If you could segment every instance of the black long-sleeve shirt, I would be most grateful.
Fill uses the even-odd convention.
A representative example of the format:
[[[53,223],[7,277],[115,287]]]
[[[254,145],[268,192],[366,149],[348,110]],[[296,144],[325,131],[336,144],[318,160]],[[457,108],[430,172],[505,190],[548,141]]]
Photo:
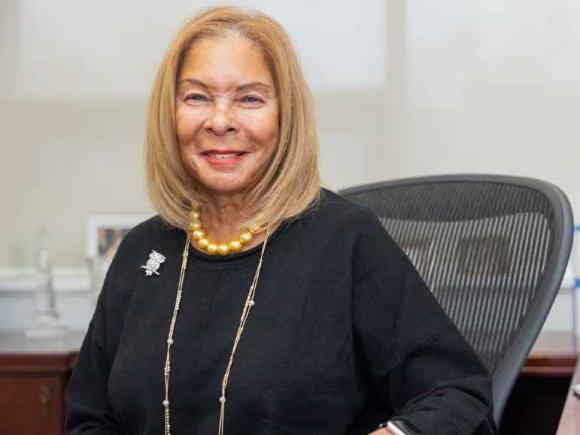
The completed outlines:
[[[411,264],[370,211],[324,189],[321,204],[298,219],[284,223],[270,236],[252,310],[234,359],[227,391],[225,435],[367,435],[381,422],[392,419],[407,430],[427,434],[492,434],[490,378],[473,352],[429,292]],[[124,239],[109,270],[67,391],[67,429],[72,435],[163,434],[164,360],[186,234],[155,217],[135,227]],[[250,284],[256,268],[261,245],[247,251],[225,257],[209,256],[190,247],[182,301],[174,333],[170,390],[172,435],[216,435],[218,426],[220,386]],[[154,249],[166,257],[156,275],[147,276],[143,267]]]

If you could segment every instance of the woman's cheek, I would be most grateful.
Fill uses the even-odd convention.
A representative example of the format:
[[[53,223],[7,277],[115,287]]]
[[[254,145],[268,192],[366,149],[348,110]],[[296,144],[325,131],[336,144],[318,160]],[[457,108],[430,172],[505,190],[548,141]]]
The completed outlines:
[[[185,106],[176,111],[176,133],[181,143],[183,137],[183,140],[187,141],[191,140],[199,129],[202,119],[203,114],[194,108]]]
[[[251,134],[255,140],[259,143],[263,145],[268,144],[276,139],[278,132],[278,127],[277,122],[274,122],[270,119],[265,120],[263,118],[254,120],[251,130]]]
[[[176,115],[176,132],[179,142],[181,143],[186,139],[187,133],[186,124],[184,121],[183,116],[178,113]]]

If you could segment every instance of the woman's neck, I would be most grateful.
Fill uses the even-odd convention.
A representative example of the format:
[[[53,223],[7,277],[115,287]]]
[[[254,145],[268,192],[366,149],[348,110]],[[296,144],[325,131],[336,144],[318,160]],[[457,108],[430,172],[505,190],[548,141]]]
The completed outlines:
[[[238,239],[241,233],[248,228],[241,225],[250,218],[243,195],[232,195],[224,196],[212,195],[208,197],[208,202],[204,203],[201,208],[201,221],[208,238],[215,243],[227,243],[234,239]],[[243,247],[246,249],[255,245],[261,242],[261,237],[256,237],[253,242]]]

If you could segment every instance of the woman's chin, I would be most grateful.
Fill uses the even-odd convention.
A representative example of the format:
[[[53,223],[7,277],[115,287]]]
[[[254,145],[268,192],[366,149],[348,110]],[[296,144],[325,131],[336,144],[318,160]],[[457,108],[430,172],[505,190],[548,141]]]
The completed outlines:
[[[202,183],[207,190],[209,194],[214,195],[234,195],[243,193],[249,189],[250,183],[244,180],[241,180],[238,178],[219,176],[221,177],[213,177],[209,180],[202,181]]]

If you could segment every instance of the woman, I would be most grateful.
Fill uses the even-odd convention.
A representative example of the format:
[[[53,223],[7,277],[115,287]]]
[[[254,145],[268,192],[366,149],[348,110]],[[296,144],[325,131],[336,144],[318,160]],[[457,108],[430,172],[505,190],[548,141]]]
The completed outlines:
[[[147,178],[150,196],[160,214],[136,227],[125,237],[111,266],[67,392],[67,426],[70,434],[180,434],[277,435],[292,434],[351,435],[492,433],[490,379],[476,357],[432,297],[410,263],[371,212],[321,188],[319,179],[317,141],[309,95],[299,64],[284,29],[266,15],[218,7],[189,20],[169,48],[154,83],[149,112],[147,138]]]

